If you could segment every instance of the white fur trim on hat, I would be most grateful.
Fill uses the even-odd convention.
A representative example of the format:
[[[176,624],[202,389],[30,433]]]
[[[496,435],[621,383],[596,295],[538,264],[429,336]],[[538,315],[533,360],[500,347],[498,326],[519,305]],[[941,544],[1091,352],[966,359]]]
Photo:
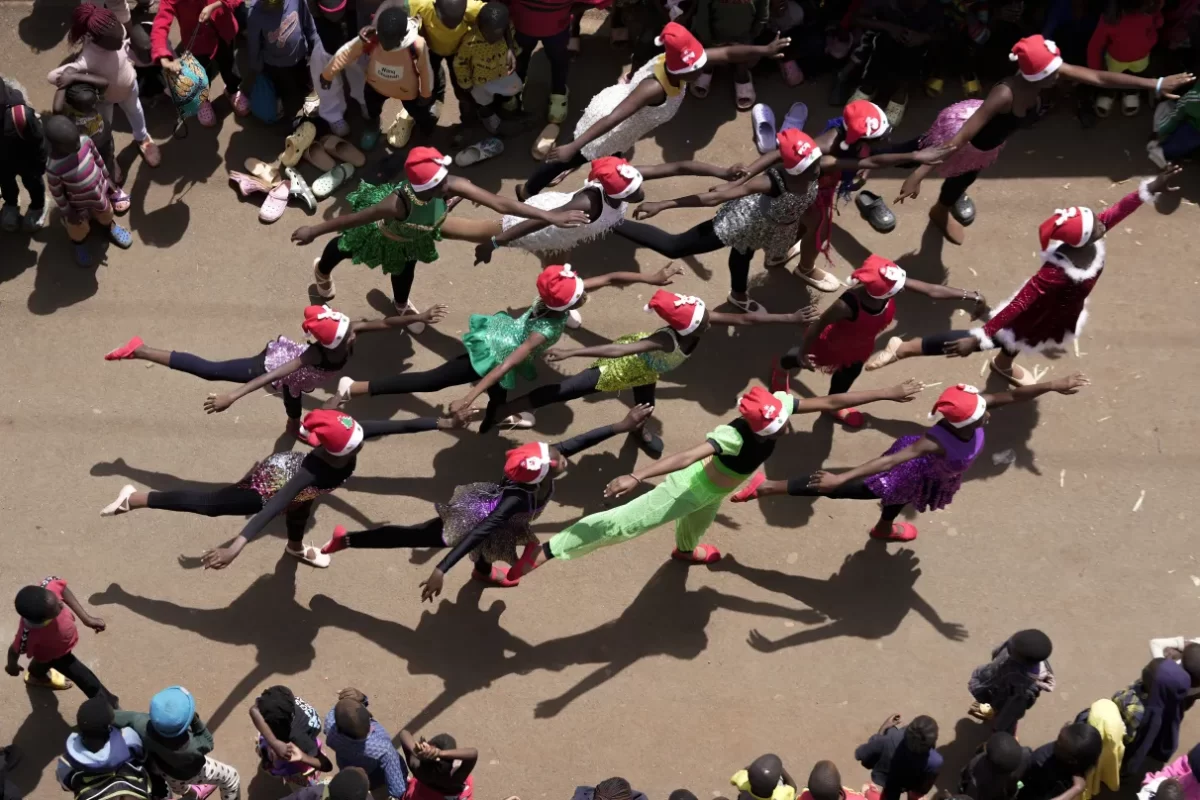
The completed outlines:
[[[778,415],[764,428],[756,433],[761,436],[768,436],[777,433],[786,423],[792,414],[794,401],[789,392],[775,392],[771,395],[780,401],[780,410]]]
[[[538,470],[538,476],[528,483],[536,484],[540,483],[548,474],[551,464],[548,445],[544,442],[538,442],[539,454],[537,457],[530,457],[525,460],[525,467]]]
[[[881,270],[883,275],[893,282],[892,288],[882,296],[878,296],[871,294],[868,290],[867,294],[873,298],[878,299],[887,299],[894,296],[904,289],[907,277],[905,270],[897,265],[888,265]]]
[[[808,156],[791,169],[784,169],[788,174],[795,175],[799,175],[806,171],[811,165],[822,157],[823,153],[819,147],[813,147]]]
[[[664,69],[671,74],[680,75],[690,73],[703,68],[707,63],[707,52],[705,49],[693,64],[685,69],[681,70],[672,70],[666,67],[664,62]],[[654,39],[656,46],[664,47],[663,37],[659,36]]]
[[[423,184],[412,184],[413,191],[419,192],[426,191],[439,185],[447,177],[448,173],[447,167],[452,161],[451,157],[447,156],[443,156],[443,158],[434,162],[442,165],[431,180]]]
[[[557,311],[563,311],[573,307],[583,295],[585,291],[584,281],[573,270],[570,264],[564,264],[560,273],[561,277],[573,277],[575,280],[575,289],[569,302],[561,306],[555,306],[551,305],[544,300],[543,301],[550,310]]]
[[[362,444],[364,437],[364,431],[359,423],[355,420],[355,427],[346,447],[339,451],[329,451],[331,455],[336,456],[346,455]],[[301,438],[307,439],[311,432],[302,425],[299,432]]]
[[[697,330],[703,319],[706,308],[704,301],[697,297],[691,296],[678,295],[674,305],[677,307],[690,303],[693,307],[693,316],[688,326],[682,330],[676,331],[680,335],[689,335],[693,333]],[[652,314],[654,311],[648,303],[643,310]]]
[[[642,186],[644,178],[639,170],[631,165],[627,164],[622,164],[617,169],[618,173],[624,178],[629,181],[629,185],[623,191],[609,196],[615,199],[624,199],[635,193]]]
[[[349,317],[342,313],[331,309],[328,305],[324,305],[323,310],[317,317],[317,319],[338,319],[338,327],[333,341],[328,345],[318,342],[322,346],[328,349],[336,348],[341,345],[349,331],[351,323]]]
[[[1041,71],[1031,75],[1023,72],[1019,73],[1027,80],[1033,82],[1039,81],[1049,76],[1057,71],[1063,65],[1063,60],[1059,53],[1059,49],[1054,41],[1046,39],[1044,41],[1049,52],[1056,54],[1054,59]],[[1010,52],[1009,57],[1010,61],[1016,62],[1019,60],[1017,54]]]
[[[953,427],[961,428],[976,422],[983,416],[987,409],[987,402],[981,394],[976,394],[976,408],[969,418],[960,422],[955,422],[947,420]]]

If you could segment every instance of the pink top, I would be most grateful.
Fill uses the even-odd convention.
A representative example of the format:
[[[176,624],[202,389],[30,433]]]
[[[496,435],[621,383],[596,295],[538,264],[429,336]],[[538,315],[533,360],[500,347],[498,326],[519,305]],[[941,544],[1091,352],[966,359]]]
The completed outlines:
[[[1184,793],[1185,800],[1200,800],[1200,782],[1192,772],[1187,755],[1185,755],[1167,764],[1161,771],[1148,773],[1143,780],[1143,785],[1163,779],[1174,778],[1180,783]]]
[[[81,51],[75,60],[67,63],[51,71],[47,77],[50,82],[57,85],[57,80],[61,75],[84,72],[94,74],[107,80],[108,86],[104,93],[104,101],[114,103],[121,103],[133,95],[136,90],[137,83],[136,73],[128,49],[127,41],[119,50],[107,50],[85,38]]]
[[[107,211],[110,207],[108,196],[109,176],[100,154],[92,140],[86,136],[81,136],[79,149],[76,153],[60,158],[51,155],[46,165],[46,176],[47,186],[60,212],[71,221],[79,222],[95,211]]]
[[[12,648],[18,655],[26,654],[30,659],[44,663],[60,658],[70,653],[79,640],[75,616],[64,603],[58,615],[46,624],[39,626],[32,625],[22,619],[18,625]],[[45,580],[41,585],[62,600],[67,584],[65,580],[52,577]]]
[[[403,800],[473,800],[473,776],[468,775],[463,790],[459,795],[446,795],[423,783],[413,776],[409,776],[407,790]]]

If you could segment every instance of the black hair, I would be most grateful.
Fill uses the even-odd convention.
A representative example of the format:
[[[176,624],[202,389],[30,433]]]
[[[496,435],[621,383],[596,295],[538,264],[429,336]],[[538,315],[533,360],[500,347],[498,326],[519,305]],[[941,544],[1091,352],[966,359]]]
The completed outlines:
[[[995,772],[1005,775],[1013,774],[1020,766],[1023,756],[1023,750],[1017,739],[1012,735],[1006,732],[994,732],[986,742],[985,751],[987,760]]]
[[[936,746],[938,735],[938,726],[935,720],[927,715],[921,715],[914,718],[906,727],[904,737],[905,744],[909,751],[917,755],[927,753]]]
[[[259,712],[275,737],[285,742],[290,741],[292,724],[296,708],[294,694],[286,686],[278,685],[269,688],[263,692],[256,701],[256,706]]]
[[[626,779],[619,777],[612,777],[598,783],[594,790],[594,800],[631,800],[633,792],[631,785]]]
[[[839,800],[842,792],[841,779],[840,774],[836,766],[832,761],[824,760],[816,763],[809,775],[807,783],[807,788],[814,800]]]
[[[339,771],[328,783],[328,800],[365,800],[369,793],[370,787],[369,780],[365,772],[357,768],[352,768]]]
[[[88,737],[106,737],[114,719],[114,711],[103,695],[97,695],[84,701],[77,710],[76,719],[76,725],[81,735]]]
[[[1009,641],[1009,650],[1010,654],[1030,664],[1036,664],[1048,659],[1052,652],[1052,643],[1049,637],[1039,629],[1028,629],[1020,631],[1012,636]]]
[[[441,751],[450,750],[457,748],[457,741],[453,736],[447,733],[440,733],[427,740],[429,744]],[[443,759],[436,759],[428,761],[422,760],[422,767],[447,777],[452,771],[453,765],[451,761]]]
[[[402,41],[407,33],[409,22],[409,16],[405,8],[397,6],[391,6],[379,12],[375,25],[377,33],[381,40],[398,43]]]
[[[1082,776],[1098,763],[1103,747],[1103,742],[1099,731],[1085,722],[1066,725],[1060,731],[1054,746],[1054,756],[1071,770],[1072,774]]]
[[[76,82],[67,86],[64,92],[64,98],[67,104],[76,110],[85,111],[94,109],[100,101],[100,94],[94,86],[88,83]]]
[[[480,11],[477,18],[477,26],[482,29],[486,28],[490,30],[507,30],[509,23],[509,11],[507,6],[499,0],[489,0]]]
[[[1184,795],[1182,786],[1180,782],[1173,778],[1168,778],[1161,781],[1155,790],[1153,796],[1157,800],[1183,800]]]
[[[685,789],[677,789],[670,793],[668,800],[698,800],[695,794],[689,790]]]
[[[780,757],[772,752],[756,758],[747,768],[749,778],[751,795],[761,798],[770,798],[779,783],[783,767]]]
[[[1200,686],[1200,643],[1187,643],[1182,652],[1181,665],[1188,674],[1193,688]]]
[[[371,715],[365,706],[353,699],[343,699],[336,704],[334,710],[335,725],[343,733],[355,740],[361,740],[366,738],[370,731]]]
[[[26,586],[18,591],[14,601],[15,609],[19,616],[32,623],[39,624],[45,623],[57,615],[57,597],[49,590],[40,586]],[[70,128],[72,138],[78,140],[78,134],[73,122],[63,118]],[[49,138],[50,131],[47,125],[46,133]],[[56,118],[51,116],[46,123]]]

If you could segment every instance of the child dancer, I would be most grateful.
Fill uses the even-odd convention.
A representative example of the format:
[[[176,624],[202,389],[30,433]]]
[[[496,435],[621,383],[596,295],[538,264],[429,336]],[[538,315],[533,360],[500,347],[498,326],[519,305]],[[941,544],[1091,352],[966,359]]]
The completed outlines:
[[[288,687],[277,685],[264,690],[249,710],[251,720],[259,734],[256,745],[261,767],[268,774],[282,779],[285,784],[310,786],[320,783],[320,774],[333,772],[333,764],[322,750],[320,736],[322,725],[319,713],[309,704],[295,695]]]
[[[973,386],[959,384],[945,390],[933,407],[933,414],[941,414],[941,419],[922,436],[902,436],[881,456],[846,472],[836,473],[820,470],[808,476],[782,481],[767,481],[762,473],[756,474],[747,486],[733,497],[733,502],[742,502],[778,494],[811,497],[823,496],[839,499],[879,500],[882,508],[880,518],[868,534],[876,540],[907,542],[917,538],[917,528],[909,523],[894,523],[903,508],[910,504],[919,512],[946,507],[961,487],[964,474],[982,450],[985,441],[984,428],[990,416],[988,409],[1030,400],[1051,391],[1072,395],[1090,382],[1081,374],[1077,373],[1069,377],[999,393],[981,393]]]
[[[498,412],[518,415],[504,420],[503,424],[518,425],[523,417],[528,425],[534,422],[528,410],[601,392],[618,392],[632,388],[634,404],[654,406],[656,382],[665,374],[683,365],[699,344],[702,336],[712,324],[735,326],[770,323],[803,324],[813,321],[816,310],[808,306],[790,314],[731,314],[709,311],[701,299],[659,289],[645,308],[656,313],[667,325],[649,333],[637,333],[621,337],[611,344],[567,350],[549,350],[544,357],[548,362],[587,357],[596,359],[590,368],[557,383],[544,385],[503,405]],[[664,450],[661,438],[641,427],[636,442],[652,458],[659,458]]]
[[[773,391],[788,391],[789,371],[803,368],[820,370],[831,374],[829,394],[847,392],[862,371],[864,362],[873,353],[875,339],[892,323],[895,313],[895,296],[905,288],[935,299],[946,299],[970,302],[975,310],[987,307],[981,294],[907,278],[905,270],[886,258],[871,254],[851,276],[854,284],[823,312],[817,323],[806,330],[802,343],[778,359],[771,372],[770,386]],[[856,408],[838,410],[831,416],[852,429],[864,425],[864,417]]]
[[[640,429],[654,409],[648,405],[637,405],[617,424],[604,426],[558,443],[535,442],[507,451],[503,478],[500,483],[478,482],[457,486],[447,504],[436,504],[437,517],[415,526],[388,526],[352,533],[337,525],[330,540],[322,548],[322,553],[331,554],[347,548],[380,549],[405,548],[451,548],[421,585],[422,600],[431,600],[442,592],[445,574],[466,555],[475,562],[472,579],[505,589],[519,584],[509,576],[511,571],[496,564],[499,560],[514,566],[518,559],[518,548],[538,543],[530,528],[552,499],[556,479],[566,474],[571,457],[614,436]]]
[[[981,171],[995,161],[1007,139],[1024,125],[1038,119],[1041,92],[1051,88],[1060,77],[1096,87],[1153,91],[1158,96],[1174,99],[1178,90],[1195,79],[1187,73],[1155,79],[1095,70],[1064,63],[1055,43],[1036,35],[1019,40],[1012,49],[1010,59],[1018,64],[1018,73],[995,85],[983,100],[966,100],[943,109],[926,135],[909,146],[949,146],[953,151],[937,169],[944,179],[937,202],[930,208],[929,217],[951,243],[963,244],[966,226],[975,220],[975,206],[966,193]],[[916,169],[903,183],[897,202],[918,197],[922,180],[935,168],[932,164]]]
[[[449,410],[465,424],[471,417],[471,406],[480,394],[487,393],[489,400],[483,423],[486,428],[491,426],[509,391],[515,387],[518,376],[531,380],[536,376],[535,360],[558,341],[574,315],[576,325],[580,324],[577,309],[586,302],[588,292],[612,285],[642,284],[668,286],[683,267],[668,266],[648,276],[639,273],[617,272],[586,279],[579,277],[568,264],[547,267],[537,278],[538,299],[517,319],[502,311],[491,316],[471,315],[469,329],[463,337],[464,353],[433,370],[417,373],[410,372],[378,380],[357,381],[345,376],[338,383],[338,397],[341,402],[363,395],[400,394],[437,391],[446,387],[475,384],[467,395],[451,404]]]
[[[707,64],[730,64],[761,58],[778,58],[791,41],[779,38],[764,46],[743,45],[707,49],[683,26],[672,22],[665,25],[656,43],[666,48],[666,53],[650,61],[637,71],[629,82],[609,87],[594,96],[576,126],[574,141],[554,147],[518,192],[522,199],[537,194],[552,183],[558,175],[601,157],[626,153],[639,140],[656,128],[674,118],[684,98],[684,83],[690,80]]]
[[[146,346],[140,336],[135,336],[125,345],[106,354],[105,361],[146,360],[211,381],[228,381],[243,384],[240,388],[225,394],[209,394],[204,405],[207,413],[218,413],[228,409],[239,399],[269,385],[282,396],[288,420],[287,431],[294,436],[299,434],[302,411],[301,395],[313,391],[344,369],[353,353],[358,334],[428,323],[435,324],[445,316],[445,305],[438,304],[419,314],[408,314],[352,323],[348,316],[323,305],[306,306],[302,328],[316,345],[297,343],[282,335],[271,341],[257,356],[214,362],[183,352],[157,349]]]
[[[41,122],[36,111],[29,105],[24,87],[14,80],[0,76],[0,103],[3,109],[0,119],[0,192],[3,198],[3,207],[0,211],[0,230],[13,233],[19,228],[27,233],[32,233],[45,227],[48,219],[44,178],[47,158],[46,145]],[[29,206],[24,216],[20,214],[18,176],[29,196]]]
[[[974,669],[967,686],[975,700],[968,713],[980,719],[993,720],[994,731],[1015,734],[1018,722],[1033,705],[1041,693],[1053,691],[1055,684],[1054,674],[1048,660],[1052,650],[1052,642],[1045,633],[1035,628],[1017,632],[991,653],[991,661]]]
[[[144,508],[195,513],[207,516],[253,516],[229,546],[208,551],[203,554],[204,568],[223,569],[233,562],[250,540],[259,535],[268,522],[281,513],[286,513],[288,541],[284,552],[311,566],[323,568],[328,566],[330,557],[303,543],[303,534],[315,500],[335,490],[353,474],[358,453],[366,439],[395,434],[407,434],[456,427],[453,419],[417,418],[406,420],[365,420],[361,422],[334,410],[320,409],[305,416],[300,432],[314,449],[307,454],[291,451],[278,452],[259,462],[237,483],[209,492],[186,490],[138,492],[132,484],[124,486],[115,500],[101,511],[101,516],[113,516]]]
[[[1171,165],[1157,177],[1142,182],[1138,189],[1097,214],[1085,206],[1061,210],[1038,226],[1043,265],[1010,300],[988,314],[988,321],[981,327],[968,331],[956,330],[907,341],[892,336],[885,349],[874,354],[864,366],[868,372],[908,357],[939,354],[966,356],[974,352],[999,346],[1002,351],[990,363],[990,369],[1016,385],[1029,385],[1034,378],[1013,361],[1020,352],[1060,348],[1080,332],[1087,318],[1086,302],[1106,265],[1105,233],[1147,202],[1152,202],[1181,170]]]
[[[479,754],[477,748],[459,748],[453,736],[445,733],[436,735],[427,741],[423,738],[417,741],[409,731],[403,729],[399,735],[400,744],[410,768],[409,787],[405,800],[444,800],[451,797],[460,800],[473,800],[473,778],[471,774],[477,763]]]
[[[650,491],[624,505],[582,518],[540,546],[530,543],[509,578],[517,578],[553,559],[577,559],[599,548],[634,539],[668,522],[675,522],[676,547],[671,557],[693,563],[714,563],[722,554],[713,546],[699,542],[715,518],[724,499],[770,457],[791,415],[826,411],[876,401],[910,402],[924,387],[914,379],[893,387],[822,398],[798,399],[786,393],[771,393],[756,385],[739,398],[740,417],[713,430],[701,444],[609,482],[604,492],[606,498],[621,497],[651,477],[667,476],[666,480]]]
[[[543,220],[549,224],[566,226],[586,224],[587,220],[581,212],[545,211],[510,200],[481,189],[466,179],[448,175],[447,167],[452,161],[434,148],[414,147],[407,154],[404,168],[405,180],[376,186],[363,181],[347,198],[355,211],[312,226],[303,226],[292,233],[292,241],[303,246],[328,233],[339,233],[325,247],[312,268],[317,291],[322,298],[331,299],[336,295],[331,270],[347,258],[372,268],[379,267],[390,277],[396,307],[399,313],[417,312],[409,298],[417,263],[432,263],[438,259],[437,243],[442,237],[447,213],[447,199],[459,197],[488,207],[500,214],[519,214]],[[422,333],[424,324],[411,326],[412,333]]]

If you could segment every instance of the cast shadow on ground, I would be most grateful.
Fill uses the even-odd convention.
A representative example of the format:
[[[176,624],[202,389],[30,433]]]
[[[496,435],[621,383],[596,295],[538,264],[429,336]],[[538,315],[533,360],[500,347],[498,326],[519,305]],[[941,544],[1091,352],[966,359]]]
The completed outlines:
[[[984,724],[970,717],[962,717],[955,724],[954,739],[936,748],[944,761],[936,783],[936,787],[952,792],[958,792],[962,771],[993,731],[990,724]]]
[[[964,641],[968,636],[968,630],[960,624],[944,621],[936,610],[916,591],[915,586],[921,574],[919,558],[911,550],[903,548],[890,553],[885,543],[871,540],[860,550],[846,556],[839,571],[825,580],[753,567],[741,563],[728,554],[709,569],[735,574],[764,589],[791,597],[818,613],[824,624],[772,641],[756,630],[750,631],[748,643],[757,651],[770,652],[843,636],[875,640],[894,634],[910,611],[915,611],[939,633],[952,641]]]
[[[84,694],[75,692],[62,693],[41,689],[26,690],[30,705],[30,711],[12,736],[11,744],[15,745],[22,755],[21,762],[8,777],[22,792],[23,797],[31,797],[41,781],[48,766],[52,765],[63,751],[64,743],[74,726],[64,717],[60,705],[60,693],[71,699],[67,704],[72,708],[84,699]],[[50,790],[45,790],[40,794],[47,795]],[[69,715],[74,719],[74,711]]]

